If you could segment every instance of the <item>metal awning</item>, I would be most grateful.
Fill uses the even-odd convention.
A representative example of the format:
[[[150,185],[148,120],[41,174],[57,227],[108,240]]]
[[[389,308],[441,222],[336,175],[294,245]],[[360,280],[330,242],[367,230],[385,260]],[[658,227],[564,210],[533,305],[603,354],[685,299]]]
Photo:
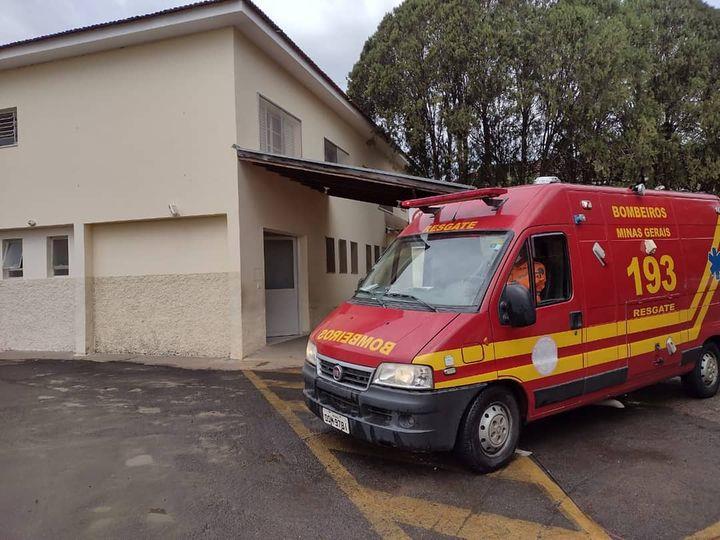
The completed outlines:
[[[235,145],[239,161],[248,163],[262,167],[272,172],[316,190],[332,196],[378,204],[396,206],[398,201],[435,195],[454,193],[472,188],[472,186],[435,180],[392,172],[357,167],[261,152],[241,148]]]

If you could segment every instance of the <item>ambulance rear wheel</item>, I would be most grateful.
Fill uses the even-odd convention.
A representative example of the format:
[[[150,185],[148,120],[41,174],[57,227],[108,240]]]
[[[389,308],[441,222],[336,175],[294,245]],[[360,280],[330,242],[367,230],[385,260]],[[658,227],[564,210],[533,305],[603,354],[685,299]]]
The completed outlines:
[[[480,393],[468,410],[459,431],[456,451],[461,459],[475,472],[488,473],[502,467],[512,458],[519,439],[521,421],[519,409],[516,399],[512,392],[502,386],[491,386]]]
[[[703,348],[700,357],[692,371],[681,378],[686,391],[690,396],[698,398],[708,398],[716,395],[720,386],[720,351],[714,343],[707,343]]]

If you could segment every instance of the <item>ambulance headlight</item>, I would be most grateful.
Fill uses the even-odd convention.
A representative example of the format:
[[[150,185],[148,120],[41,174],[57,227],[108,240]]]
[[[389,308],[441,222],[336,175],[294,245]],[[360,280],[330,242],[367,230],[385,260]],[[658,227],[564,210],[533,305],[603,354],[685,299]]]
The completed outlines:
[[[377,370],[373,382],[374,384],[393,387],[409,389],[433,389],[433,373],[431,367],[423,365],[408,364],[382,363]]]
[[[310,365],[316,366],[317,362],[317,348],[314,342],[309,339],[307,343],[306,350],[306,360]]]

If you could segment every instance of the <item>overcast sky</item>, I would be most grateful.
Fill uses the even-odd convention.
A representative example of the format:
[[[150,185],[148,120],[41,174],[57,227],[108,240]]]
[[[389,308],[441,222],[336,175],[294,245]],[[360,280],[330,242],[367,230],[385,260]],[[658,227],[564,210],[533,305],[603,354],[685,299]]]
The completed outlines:
[[[359,56],[364,42],[374,31],[385,13],[400,4],[402,0],[254,0],[258,5],[323,69],[342,87],[346,88],[346,76]],[[194,0],[0,0],[0,44],[106,21],[152,12],[189,3]],[[720,0],[706,0],[711,6],[720,7]]]
[[[402,0],[255,0],[256,4],[264,11],[324,70],[342,87],[346,88],[346,76],[359,56],[365,41],[374,31],[385,13],[400,4]],[[194,0],[0,0],[0,44],[93,24],[156,11],[190,3]]]

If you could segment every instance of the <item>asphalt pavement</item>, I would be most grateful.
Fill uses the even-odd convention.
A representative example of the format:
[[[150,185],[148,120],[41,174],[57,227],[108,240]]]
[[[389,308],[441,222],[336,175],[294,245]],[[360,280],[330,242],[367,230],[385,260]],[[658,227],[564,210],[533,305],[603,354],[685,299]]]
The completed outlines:
[[[676,379],[622,398],[625,408],[592,406],[528,425],[519,446],[531,455],[519,455],[507,469],[487,477],[470,474],[449,454],[415,454],[363,444],[331,429],[305,410],[301,394],[302,381],[298,370],[267,372],[217,372],[111,362],[37,360],[0,363],[0,538],[289,538],[420,538],[595,537],[672,539],[693,536],[711,538],[720,536],[720,398],[702,401],[685,398]]]

